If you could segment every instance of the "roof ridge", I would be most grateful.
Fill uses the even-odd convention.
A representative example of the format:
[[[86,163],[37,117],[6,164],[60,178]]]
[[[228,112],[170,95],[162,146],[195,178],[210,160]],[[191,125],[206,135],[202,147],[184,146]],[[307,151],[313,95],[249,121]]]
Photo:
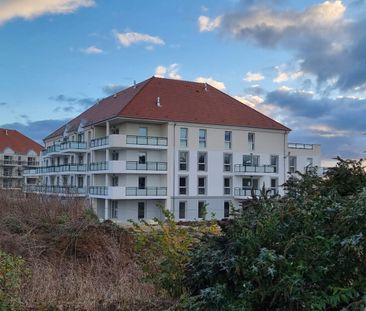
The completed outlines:
[[[117,113],[117,116],[121,114],[137,95],[155,78],[154,76],[153,76],[152,77],[141,82],[140,82],[141,84],[144,83],[141,88],[142,89],[139,89],[133,97],[128,101],[126,105],[124,105],[122,109]]]

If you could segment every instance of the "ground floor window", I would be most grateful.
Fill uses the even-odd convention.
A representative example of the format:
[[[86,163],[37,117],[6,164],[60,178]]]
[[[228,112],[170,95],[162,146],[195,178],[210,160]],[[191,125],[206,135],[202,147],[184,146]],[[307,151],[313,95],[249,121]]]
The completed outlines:
[[[230,215],[230,203],[229,201],[225,201],[224,204],[224,218],[228,218]]]
[[[118,201],[114,200],[111,200],[110,203],[110,217],[113,219],[118,219]]]
[[[205,201],[199,201],[198,204],[198,218],[203,218],[203,220],[206,216],[207,212],[206,205]]]
[[[143,202],[138,202],[138,219],[144,219],[145,217],[145,203]]]
[[[179,219],[185,219],[186,217],[186,203],[185,201],[181,201],[180,203],[179,201]]]

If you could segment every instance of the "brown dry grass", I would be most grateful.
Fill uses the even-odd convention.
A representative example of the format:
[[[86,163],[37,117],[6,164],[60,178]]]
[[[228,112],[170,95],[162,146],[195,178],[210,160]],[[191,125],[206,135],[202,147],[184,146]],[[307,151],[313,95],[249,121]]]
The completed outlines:
[[[82,201],[74,199],[63,202],[56,198],[36,196],[25,198],[21,195],[10,195],[6,192],[0,192],[0,248],[7,252],[22,256],[26,261],[30,272],[28,276],[24,278],[21,293],[21,298],[25,310],[155,310],[164,310],[174,302],[164,293],[143,280],[143,272],[136,262],[134,256],[132,235],[128,231],[108,222],[99,224],[91,212],[86,209]]]

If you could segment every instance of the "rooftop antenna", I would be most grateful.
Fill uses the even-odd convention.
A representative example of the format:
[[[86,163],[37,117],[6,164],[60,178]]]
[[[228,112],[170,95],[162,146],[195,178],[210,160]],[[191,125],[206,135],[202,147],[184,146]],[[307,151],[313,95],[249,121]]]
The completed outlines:
[[[117,93],[116,92],[113,96],[113,98],[116,98],[117,97]]]
[[[134,85],[133,87],[136,88],[136,80],[133,81]]]
[[[208,88],[207,83],[206,81],[204,84],[204,89],[207,93]]]
[[[7,137],[8,135],[8,130],[6,128],[5,133]]]
[[[160,102],[160,98],[159,95],[156,99],[156,103],[157,107],[162,107],[162,106]]]

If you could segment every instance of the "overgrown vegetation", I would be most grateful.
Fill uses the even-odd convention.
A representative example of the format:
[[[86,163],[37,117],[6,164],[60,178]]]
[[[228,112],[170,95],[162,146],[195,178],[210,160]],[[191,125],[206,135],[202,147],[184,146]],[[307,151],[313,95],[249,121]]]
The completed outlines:
[[[3,260],[0,265],[0,279],[6,277],[5,293],[7,301],[1,298],[2,302],[11,301],[14,310],[121,310],[163,310],[174,302],[166,293],[143,280],[144,274],[135,258],[133,237],[128,230],[119,227],[111,222],[99,223],[92,212],[84,207],[82,202],[74,199],[63,202],[55,198],[39,197],[25,198],[21,196],[12,196],[3,191],[0,195],[0,249],[10,255],[2,255],[11,274],[3,275]],[[21,273],[25,269],[30,271],[26,274]],[[19,260],[20,255],[24,260]],[[8,306],[5,310],[11,310]]]
[[[27,199],[0,194],[0,310],[168,310],[249,311],[362,310],[366,310],[366,174],[361,161],[339,160],[337,167],[329,170],[324,179],[311,171],[296,178],[290,178],[286,185],[287,196],[281,198],[266,196],[245,203],[240,211],[235,211],[231,219],[223,221],[199,221],[182,225],[175,222],[172,214],[163,209],[165,219],[154,224],[135,223],[132,230],[123,229],[110,222],[99,223],[93,213],[76,200],[64,202],[54,199],[39,197]]]

